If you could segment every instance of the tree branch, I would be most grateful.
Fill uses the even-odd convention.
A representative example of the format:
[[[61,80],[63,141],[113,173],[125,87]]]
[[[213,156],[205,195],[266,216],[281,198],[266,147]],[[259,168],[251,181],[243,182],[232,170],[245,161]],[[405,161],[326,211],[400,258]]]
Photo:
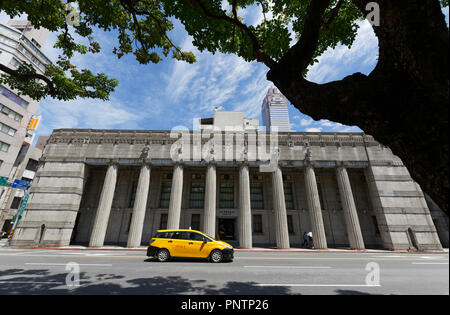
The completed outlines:
[[[43,75],[37,73],[31,74],[25,74],[9,68],[0,63],[0,71],[2,71],[8,74],[25,83],[29,81],[34,79],[43,80],[47,85],[49,89],[49,92],[50,96],[54,97],[58,96],[53,83],[50,79]]]
[[[150,11],[146,11],[138,10],[134,7],[135,3],[135,1],[131,1],[131,3],[127,3],[123,0],[120,0],[121,3],[125,10],[129,11],[132,15],[135,26],[136,24],[136,29],[139,41],[140,41],[142,46],[145,48],[145,42],[142,38],[142,34],[140,26],[137,20],[136,14],[149,16],[151,19],[155,21],[160,31],[172,47],[180,53],[182,53],[182,52],[171,40],[168,36],[161,24],[161,21],[154,16]]]
[[[345,0],[339,0],[339,1],[336,5],[331,11],[331,14],[327,21],[322,25],[321,31],[326,32],[328,31],[329,27],[331,24],[335,19],[344,1]]]
[[[200,9],[200,10],[205,17],[218,21],[222,21],[234,25],[243,31],[250,39],[252,43],[253,49],[253,54],[256,60],[263,63],[270,68],[274,67],[276,64],[263,50],[256,35],[244,24],[237,18],[237,14],[233,11],[234,19],[226,15],[218,14],[208,11],[208,10],[201,0],[189,0],[193,5]],[[233,10],[235,10],[235,6],[233,4]]]
[[[276,77],[284,76],[286,80],[296,80],[309,65],[317,48],[320,30],[322,23],[322,17],[331,0],[314,0],[309,4],[307,11],[307,15],[301,37],[295,45],[290,48],[287,52],[280,60],[275,67],[268,72],[267,77],[271,81]]]

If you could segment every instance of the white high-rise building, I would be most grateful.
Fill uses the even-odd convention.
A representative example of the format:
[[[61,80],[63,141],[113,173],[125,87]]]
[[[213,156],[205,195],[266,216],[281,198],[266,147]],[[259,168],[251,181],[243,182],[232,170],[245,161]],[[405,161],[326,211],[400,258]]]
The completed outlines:
[[[31,146],[35,134],[30,126],[30,122],[35,122],[34,118],[40,102],[20,93],[5,84],[0,84],[0,176],[7,177],[11,179],[21,179],[29,182],[33,180],[38,161],[42,151]],[[11,69],[16,69],[24,62],[32,65],[38,74],[44,74],[46,66],[52,62],[41,50],[48,38],[50,31],[43,28],[35,29],[28,20],[10,20],[6,24],[0,23],[0,63]],[[0,220],[5,215],[9,216],[11,204],[15,204],[23,195],[23,191],[2,186],[0,190]]]
[[[287,104],[286,98],[275,88],[269,88],[269,89],[263,101],[261,112],[263,124],[269,132],[271,127],[278,127],[278,131],[291,131],[290,127],[290,123]]]
[[[16,163],[16,159],[20,153],[23,155],[23,145],[26,143],[30,144],[33,140],[34,134],[27,129],[31,120],[36,113],[39,105],[39,101],[34,100],[27,96],[23,95],[19,95],[18,91],[13,90],[9,86],[0,84],[0,176],[9,177]],[[45,66],[51,63],[50,59],[40,50],[47,40],[49,34],[49,30],[42,28],[38,29],[34,29],[29,21],[25,20],[11,20],[6,24],[0,23],[0,63],[12,69],[16,69],[21,63],[25,62],[32,65],[39,74],[44,74]]]

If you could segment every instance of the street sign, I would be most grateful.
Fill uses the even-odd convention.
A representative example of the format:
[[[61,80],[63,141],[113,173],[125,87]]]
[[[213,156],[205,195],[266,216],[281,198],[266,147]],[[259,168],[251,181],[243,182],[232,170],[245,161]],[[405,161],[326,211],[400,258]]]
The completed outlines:
[[[10,178],[6,177],[0,176],[0,186],[6,186],[9,179]]]
[[[16,217],[18,218],[17,221],[18,224],[21,221],[22,217],[22,215],[27,204],[29,197],[29,195],[26,195],[23,200],[21,204],[20,208],[17,214],[14,216],[13,221],[13,223],[15,219],[16,221]]]
[[[41,118],[41,116],[33,116],[28,127],[28,130],[36,130],[38,125]]]
[[[13,188],[26,189],[28,187],[29,183],[29,182],[23,180],[15,179],[11,187]]]
[[[25,209],[27,202],[29,198],[29,195],[26,195],[23,200],[20,208],[20,212],[23,212],[24,208]]]

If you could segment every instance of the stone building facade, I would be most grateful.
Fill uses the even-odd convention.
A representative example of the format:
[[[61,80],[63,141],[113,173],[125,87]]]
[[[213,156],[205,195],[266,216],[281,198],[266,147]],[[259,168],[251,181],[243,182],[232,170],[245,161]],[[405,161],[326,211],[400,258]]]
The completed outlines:
[[[243,132],[245,155],[242,159],[235,154],[233,159],[197,159],[192,149],[188,158],[173,160],[174,146],[181,140],[169,131],[66,129],[53,130],[43,154],[23,220],[19,224],[10,245],[53,246],[66,246],[76,244],[98,247],[106,245],[119,245],[131,247],[145,246],[157,229],[165,228],[189,228],[201,230],[214,237],[219,237],[241,248],[264,246],[287,248],[302,246],[304,232],[312,232],[316,249],[344,247],[355,249],[381,248],[395,250],[442,250],[438,234],[423,193],[399,158],[372,137],[361,133],[318,133],[280,132],[277,136],[278,161],[270,172],[260,170],[265,161],[247,158],[253,153],[266,150],[270,147],[252,136],[252,132]],[[205,147],[213,136],[223,140],[224,145],[213,150],[227,150],[226,134],[217,130],[197,138],[195,132],[188,131],[179,136],[189,140],[180,146],[185,151],[187,143]],[[445,228],[448,235],[448,222],[441,222]]]

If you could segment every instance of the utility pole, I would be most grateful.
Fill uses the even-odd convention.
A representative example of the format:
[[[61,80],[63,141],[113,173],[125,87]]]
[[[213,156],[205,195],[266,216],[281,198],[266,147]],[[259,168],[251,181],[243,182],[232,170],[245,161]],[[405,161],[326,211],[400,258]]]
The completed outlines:
[[[11,231],[7,241],[7,245],[9,245],[10,241],[11,240],[13,236],[17,225],[20,221],[25,208],[29,198],[29,195],[31,187],[30,185],[28,188],[24,190],[24,195],[22,199],[18,210],[17,211],[15,217],[14,215],[14,220],[13,225],[11,229]]]
[[[18,209],[15,215],[13,221],[13,225],[6,243],[8,246],[14,234],[16,228],[21,219],[29,198],[31,186],[27,181],[20,180],[18,179],[14,180],[14,181],[6,177],[0,177],[0,185],[18,189],[22,189],[24,192],[24,196],[23,196]]]

